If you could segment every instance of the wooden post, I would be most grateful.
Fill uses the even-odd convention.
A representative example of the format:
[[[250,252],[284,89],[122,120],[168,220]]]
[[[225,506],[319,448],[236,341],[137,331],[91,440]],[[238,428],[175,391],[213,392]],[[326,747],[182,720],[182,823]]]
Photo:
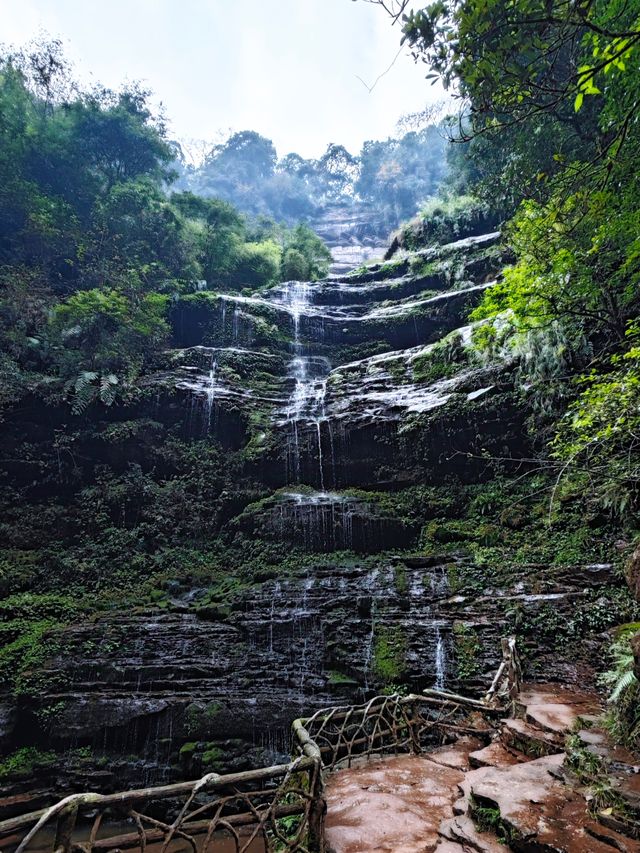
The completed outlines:
[[[78,802],[73,802],[63,809],[58,816],[54,846],[55,853],[70,853],[72,842],[72,837],[75,826],[78,813]]]
[[[324,785],[322,777],[321,762],[318,763],[315,768],[310,771],[310,776],[312,797],[311,806],[309,812],[309,849],[315,853],[325,853],[326,848],[325,841],[325,818],[327,809],[327,805],[324,793]]]
[[[507,701],[513,701],[520,691],[522,676],[520,661],[515,636],[500,639],[503,659],[490,688],[484,699],[484,703],[489,705]]]
[[[505,654],[508,654],[509,665],[508,682],[508,696],[513,701],[520,691],[522,676],[521,665],[515,637],[510,637],[503,640],[503,650],[506,650]]]
[[[408,706],[409,713],[407,716],[407,720],[410,732],[412,752],[417,755],[421,754],[422,750],[420,740],[419,725],[416,724],[417,709],[415,703]]]

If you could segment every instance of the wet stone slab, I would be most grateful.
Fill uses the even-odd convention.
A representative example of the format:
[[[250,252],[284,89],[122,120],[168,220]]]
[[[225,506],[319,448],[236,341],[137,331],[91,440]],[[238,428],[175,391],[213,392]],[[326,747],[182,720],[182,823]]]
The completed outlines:
[[[374,851],[388,851],[392,853],[431,853],[438,846],[438,831],[442,821],[453,816],[453,804],[457,797],[458,784],[464,779],[464,770],[436,762],[425,756],[405,756],[372,760],[359,766],[336,773],[328,779],[327,790],[328,809],[327,818],[327,840],[334,853],[370,853]]]

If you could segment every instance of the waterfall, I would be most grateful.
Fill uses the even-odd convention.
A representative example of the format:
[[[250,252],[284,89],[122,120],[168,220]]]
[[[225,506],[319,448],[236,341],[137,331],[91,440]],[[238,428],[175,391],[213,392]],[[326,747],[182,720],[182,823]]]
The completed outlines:
[[[207,430],[210,428],[212,414],[216,392],[216,384],[217,362],[214,354],[212,352],[209,373],[209,381],[205,391],[205,412],[206,416]]]
[[[275,601],[281,590],[281,585],[279,581],[276,581],[273,589],[270,610],[268,633],[268,649],[271,655],[273,654],[274,648],[273,642],[274,638],[274,628],[275,606]]]
[[[446,678],[446,657],[444,644],[439,623],[435,624],[435,658],[434,662],[435,676],[435,680],[434,687],[438,690],[444,690]]]
[[[366,586],[371,594],[371,604],[370,629],[367,636],[364,659],[364,688],[365,692],[369,692],[369,680],[374,653],[376,621],[376,606],[375,589],[379,573],[379,569],[374,569],[369,575],[367,579]]]
[[[448,633],[442,630],[447,623],[439,615],[439,602],[449,596],[449,584],[446,566],[441,565],[431,568],[427,577],[423,568],[417,568],[407,577],[411,619],[408,626],[420,626],[421,632],[422,651],[420,655],[420,664],[424,674],[431,679],[431,686],[439,690],[445,689],[448,675]]]
[[[365,691],[369,691],[369,678],[373,657],[375,638],[375,600],[373,600],[371,608],[371,615],[370,630],[367,637],[367,641],[365,649],[364,670],[364,687]]]
[[[308,310],[312,300],[312,289],[309,283],[291,281],[284,284],[281,290],[281,303],[286,305],[292,317],[293,329],[292,358],[289,364],[289,374],[295,383],[285,411],[285,423],[289,424],[290,432],[287,456],[287,479],[300,484],[302,475],[301,464],[301,432],[304,426],[308,426],[307,433],[317,445],[318,473],[318,482],[323,492],[325,487],[322,441],[322,423],[326,421],[325,402],[330,365],[327,358],[305,354],[305,348],[301,340],[300,328],[302,315]]]
[[[281,492],[276,504],[264,512],[264,527],[281,539],[290,541],[312,551],[322,551],[366,549],[367,542],[377,535],[380,528],[380,520],[370,521],[371,506],[361,498],[330,491],[306,492]],[[358,534],[354,537],[354,520]]]
[[[237,304],[234,309],[232,323],[232,336],[234,343],[238,342],[239,338],[240,312],[240,308]]]
[[[434,687],[439,690],[445,689],[447,674],[447,654],[445,641],[442,635],[441,626],[440,622],[434,621],[435,633],[434,666],[435,678]],[[446,597],[449,593],[449,580],[446,567],[444,565],[435,567],[431,574],[431,592],[438,599]]]
[[[322,444],[321,423],[319,418],[316,421],[317,434],[318,448],[318,457],[319,471],[320,487],[323,492],[325,490],[324,473],[323,469],[322,448]],[[324,385],[325,389],[326,389],[326,384]]]

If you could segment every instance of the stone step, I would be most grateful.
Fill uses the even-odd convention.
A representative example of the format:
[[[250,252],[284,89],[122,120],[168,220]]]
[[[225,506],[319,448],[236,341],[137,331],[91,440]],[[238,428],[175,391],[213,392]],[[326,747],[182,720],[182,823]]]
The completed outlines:
[[[619,773],[614,777],[613,782],[616,792],[623,800],[629,813],[635,816],[636,820],[640,821],[640,769],[636,768],[634,773]]]
[[[470,767],[470,752],[475,751],[479,751],[483,743],[481,739],[465,736],[458,739],[455,743],[439,747],[427,753],[429,760],[444,766],[460,769],[467,771]]]
[[[514,750],[531,758],[537,758],[563,752],[564,748],[564,738],[541,730],[520,719],[503,720],[500,736],[502,744],[508,749]]]
[[[524,685],[515,702],[515,715],[545,732],[557,735],[564,735],[570,732],[579,718],[592,719],[602,711],[601,704],[596,694],[575,692],[554,684]]]
[[[633,766],[637,764],[637,758],[628,750],[623,747],[616,746],[611,744],[609,735],[605,730],[598,728],[581,729],[577,734],[585,748],[590,752],[609,763],[620,765]]]
[[[640,824],[637,819],[623,819],[614,815],[607,815],[600,813],[596,815],[596,819],[600,827],[598,830],[592,829],[591,833],[596,837],[619,839],[621,835],[637,843],[640,839]],[[616,843],[611,845],[615,847]]]
[[[468,799],[478,807],[494,810],[511,841],[513,849],[526,849],[527,853],[611,853],[615,849],[627,853],[640,853],[640,843],[598,823],[588,812],[585,800],[578,792],[560,782],[557,778],[564,756],[557,754],[504,768],[486,767],[471,771],[467,774],[462,786]]]
[[[505,767],[520,763],[529,760],[527,756],[513,749],[507,747],[500,741],[494,741],[487,746],[469,754],[469,763],[470,767],[476,769],[482,767]]]
[[[461,796],[458,800],[455,801],[452,807],[454,815],[465,815],[468,811],[469,803],[465,796]]]
[[[442,822],[439,832],[444,840],[461,844],[464,851],[468,850],[474,853],[504,853],[505,847],[492,832],[480,832],[476,827],[472,819],[466,815],[459,815]]]
[[[444,839],[440,839],[437,844],[435,849],[435,853],[473,853],[468,846],[452,841]]]

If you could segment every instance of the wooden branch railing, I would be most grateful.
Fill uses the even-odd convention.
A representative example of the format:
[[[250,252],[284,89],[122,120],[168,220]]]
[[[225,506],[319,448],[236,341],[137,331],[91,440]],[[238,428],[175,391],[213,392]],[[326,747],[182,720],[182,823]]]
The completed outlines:
[[[446,691],[428,690],[421,694],[378,696],[361,705],[334,707],[317,711],[311,717],[296,719],[292,725],[294,759],[286,764],[226,775],[209,774],[198,780],[113,794],[86,793],[69,796],[49,808],[0,821],[0,851],[52,850],[56,853],[88,853],[153,847],[154,853],[168,853],[169,849],[190,849],[197,853],[214,852],[215,842],[224,836],[227,850],[234,849],[235,853],[274,852],[321,853],[325,850],[324,831],[325,803],[323,773],[351,765],[354,760],[387,753],[411,752],[418,755],[434,744],[462,735],[490,731],[493,719],[504,711],[498,704],[504,698],[512,699],[520,684],[520,667],[513,637],[502,641],[503,660],[487,694],[482,702]]]
[[[305,853],[320,850],[322,845],[324,804],[321,764],[318,756],[302,755],[288,764],[228,775],[209,774],[197,781],[104,795],[93,793],[73,794],[49,808],[0,822],[0,850],[15,849],[15,853],[49,848],[57,853],[91,853],[102,850],[127,849],[145,850],[150,843],[160,853],[165,853],[173,842],[180,841],[195,852],[211,849],[215,836],[222,834],[234,845],[236,853],[248,853],[258,840],[264,851],[298,851]],[[172,818],[160,819],[144,812],[147,805],[163,801]]]
[[[478,725],[466,722],[469,711],[483,712],[490,719],[500,714],[498,709],[487,707],[484,703],[443,691],[429,690],[422,694],[378,696],[363,705],[335,707],[318,711],[310,718],[294,721],[294,732],[301,730],[311,739],[321,756],[323,769],[329,771],[351,764],[355,759],[377,754],[407,752],[419,754],[435,743],[463,734],[478,733]],[[297,744],[294,738],[294,750]]]
[[[503,659],[495,675],[489,690],[482,701],[487,705],[502,705],[511,703],[519,692],[522,681],[522,669],[515,637],[511,636],[501,640],[501,646]]]

